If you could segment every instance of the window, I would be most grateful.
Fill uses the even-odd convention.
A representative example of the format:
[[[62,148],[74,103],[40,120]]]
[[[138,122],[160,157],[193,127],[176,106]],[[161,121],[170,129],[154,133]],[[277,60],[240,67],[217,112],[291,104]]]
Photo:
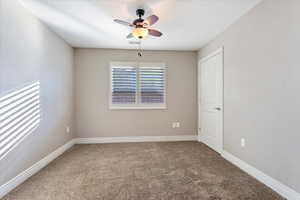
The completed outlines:
[[[123,62],[112,62],[110,66],[111,77],[110,102],[110,108],[113,109],[166,109],[166,66],[162,63],[145,63]]]
[[[29,85],[20,88],[0,97],[0,160],[10,151],[21,142],[24,138],[35,130],[39,126],[40,120],[40,85],[38,81]]]

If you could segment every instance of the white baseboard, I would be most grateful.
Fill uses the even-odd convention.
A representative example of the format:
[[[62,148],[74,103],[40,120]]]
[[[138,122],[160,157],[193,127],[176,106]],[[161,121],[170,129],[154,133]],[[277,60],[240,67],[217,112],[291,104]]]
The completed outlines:
[[[117,143],[136,142],[159,142],[178,141],[197,141],[197,136],[195,135],[187,135],[185,136],[150,136],[130,137],[107,137],[87,138],[77,138],[75,142],[77,144],[85,144],[104,143]]]
[[[0,199],[3,197],[16,187],[22,183],[30,177],[36,173],[51,162],[52,161],[63,153],[70,148],[75,144],[75,140],[71,140],[62,146],[57,149],[53,152],[24,171],[0,187]]]
[[[231,154],[225,151],[223,151],[222,156],[227,160],[235,165],[247,173],[266,185],[288,200],[300,200],[300,194],[295,191],[287,186],[278,181],[262,172],[254,167],[250,165]]]
[[[197,139],[198,142],[202,142],[202,138],[201,138],[200,134],[198,134]]]

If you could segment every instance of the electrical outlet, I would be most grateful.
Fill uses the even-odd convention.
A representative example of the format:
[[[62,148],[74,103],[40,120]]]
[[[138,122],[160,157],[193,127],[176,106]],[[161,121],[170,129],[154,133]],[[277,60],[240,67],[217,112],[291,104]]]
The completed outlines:
[[[176,122],[173,122],[172,124],[172,128],[176,128]]]
[[[68,126],[66,126],[66,132],[69,133],[70,133],[70,127]]]
[[[172,128],[179,128],[180,127],[180,123],[178,122],[173,122],[172,124]]]
[[[246,145],[246,143],[244,142],[246,142],[244,138],[242,138],[241,141],[241,147],[243,147],[243,149]]]

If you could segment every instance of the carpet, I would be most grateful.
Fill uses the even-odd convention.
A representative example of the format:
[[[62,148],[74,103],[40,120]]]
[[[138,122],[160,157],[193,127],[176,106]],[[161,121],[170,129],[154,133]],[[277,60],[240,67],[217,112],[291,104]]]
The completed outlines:
[[[155,142],[151,143],[130,143],[106,144],[76,145],[60,156],[39,172],[30,178],[2,199],[4,200],[283,200],[283,198],[266,186],[242,171],[224,159],[205,145],[197,142]]]

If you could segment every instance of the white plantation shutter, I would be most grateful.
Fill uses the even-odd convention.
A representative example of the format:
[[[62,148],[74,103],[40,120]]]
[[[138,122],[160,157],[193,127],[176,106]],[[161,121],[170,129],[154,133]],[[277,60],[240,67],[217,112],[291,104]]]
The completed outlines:
[[[165,69],[162,67],[140,67],[139,69],[140,81],[140,101],[143,105],[143,103],[148,104],[162,104],[164,103],[165,93]]]
[[[111,62],[111,89],[110,108],[115,109],[126,109],[130,108],[135,109],[152,109],[154,108],[158,109],[162,109],[166,108],[166,71],[164,63],[140,63],[118,62]]]
[[[112,99],[112,104],[135,104],[137,99],[136,98],[136,93],[137,89],[136,87],[137,79],[136,81],[137,76],[137,72],[135,67],[129,66],[115,66],[113,67],[112,68],[112,75],[111,73],[112,81],[112,95],[111,93]]]

